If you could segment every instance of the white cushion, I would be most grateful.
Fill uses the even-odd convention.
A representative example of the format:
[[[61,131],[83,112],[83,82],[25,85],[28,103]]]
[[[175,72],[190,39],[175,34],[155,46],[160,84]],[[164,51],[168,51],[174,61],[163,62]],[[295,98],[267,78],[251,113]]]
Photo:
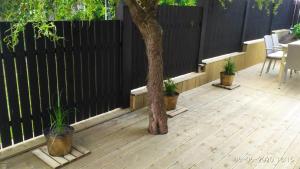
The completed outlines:
[[[283,57],[284,53],[283,51],[279,51],[272,53],[268,54],[267,58],[268,56],[268,58],[281,59]]]

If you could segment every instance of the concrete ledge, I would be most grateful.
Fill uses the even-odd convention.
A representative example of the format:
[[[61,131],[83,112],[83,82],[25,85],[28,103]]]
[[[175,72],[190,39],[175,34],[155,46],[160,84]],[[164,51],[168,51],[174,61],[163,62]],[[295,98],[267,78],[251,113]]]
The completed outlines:
[[[215,57],[208,59],[202,60],[203,63],[208,64],[222,60],[229,59],[227,58],[232,58],[246,53],[242,52],[234,52],[232,53],[231,53]]]
[[[253,44],[264,42],[264,41],[263,37],[262,39],[258,39],[247,41],[244,42],[244,45],[248,45]]]
[[[226,59],[231,58],[232,60],[236,65],[237,71],[241,70],[245,68],[245,61],[244,63],[246,53],[244,52],[236,52],[224,55],[223,55],[209,59],[203,60],[203,61],[206,65],[205,71],[207,74],[208,82],[210,82],[216,80],[220,78],[220,71],[221,73],[224,69],[224,67],[226,60]]]
[[[177,89],[178,92],[181,93],[185,91],[190,90],[197,87],[207,83],[207,74],[204,72],[200,73],[192,72],[187,74],[172,78],[172,80],[176,83]],[[130,104],[130,110],[133,111],[134,111],[147,106],[148,105],[147,98],[147,89],[145,86],[133,90],[131,91]]]
[[[1,161],[19,154],[22,153],[29,151],[44,144],[45,144],[45,139],[43,135],[36,137],[25,141],[6,148],[0,150],[0,163]],[[104,122],[121,116],[130,112],[129,109],[118,109],[120,108],[113,110],[103,114],[97,115],[99,116],[92,117],[86,120],[81,121],[72,125],[75,129],[75,132],[78,132]]]
[[[242,52],[235,52],[223,55],[208,59],[203,60],[204,66],[200,63],[201,69],[198,69],[202,71],[202,67],[204,72],[200,73],[190,73],[180,76],[173,78],[175,82],[180,93],[194,88],[215,80],[220,78],[220,74],[223,70],[226,59],[231,58],[235,63],[238,71],[249,67],[255,65],[264,61],[265,57],[265,50],[264,39],[258,39],[245,42],[244,43]],[[146,87],[140,87],[142,88],[135,89],[131,91],[130,104],[130,110],[133,111],[147,106],[147,91]]]

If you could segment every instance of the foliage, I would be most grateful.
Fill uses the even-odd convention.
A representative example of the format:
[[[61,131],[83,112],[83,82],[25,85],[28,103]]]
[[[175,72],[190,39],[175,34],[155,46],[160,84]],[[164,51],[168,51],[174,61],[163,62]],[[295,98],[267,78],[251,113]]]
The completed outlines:
[[[54,106],[50,117],[51,121],[51,132],[55,133],[53,134],[58,134],[58,135],[63,133],[65,128],[67,125],[68,124],[67,119],[67,115],[69,112],[68,110],[64,110],[61,104],[60,98],[59,96],[56,105]]]
[[[173,80],[169,79],[168,78],[165,82],[164,80],[165,94],[170,96],[171,95],[177,94],[176,93],[176,89],[177,89],[176,85]]]
[[[36,38],[44,36],[54,41],[59,39],[56,34],[56,28],[53,21],[68,20],[85,20],[100,19],[104,19],[106,11],[112,12],[108,17],[113,19],[115,16],[115,7],[118,0],[109,0],[108,2],[111,6],[108,8],[105,7],[103,0],[37,0],[9,0],[4,2],[0,9],[0,17],[7,21],[11,21],[12,23],[11,29],[7,31],[9,31],[9,35],[5,37],[5,41],[8,46],[13,49],[18,42],[19,37],[20,33],[24,31],[25,27],[28,23],[33,23],[34,28],[38,34],[37,34]]]
[[[265,10],[269,13],[271,12],[276,13],[278,9],[283,2],[283,0],[255,0],[258,8],[261,10]]]
[[[169,5],[184,6],[196,6],[197,4],[197,0],[160,0],[159,3],[161,5]]]
[[[236,68],[235,64],[232,60],[231,58],[230,58],[226,60],[226,63],[224,67],[224,73],[227,75],[234,75],[235,74]]]
[[[295,25],[294,26],[292,30],[293,34],[298,38],[300,38],[300,23],[299,23]]]
[[[5,37],[5,41],[8,46],[12,49],[18,44],[18,40],[20,35],[24,30],[27,23],[32,22],[35,30],[38,32],[37,38],[41,36],[44,36],[54,41],[60,38],[56,34],[56,28],[52,21],[67,20],[81,20],[104,19],[107,12],[108,12],[107,17],[111,19],[115,17],[115,12],[118,0],[108,0],[108,8],[106,8],[103,0],[0,0],[0,19],[3,19],[7,21],[13,21],[12,26],[9,32],[9,36]],[[257,5],[260,10],[265,9],[269,11],[271,6],[273,7],[273,11],[276,11],[282,2],[284,0],[255,0]],[[196,6],[198,0],[157,0],[158,3],[162,5],[194,6]],[[227,2],[229,3],[233,0],[218,0],[225,8]]]
[[[275,15],[277,11],[280,6],[283,2],[283,0],[255,0],[256,4],[256,6],[257,6],[259,10],[263,10],[267,11],[268,14],[272,13],[270,12],[272,11]],[[218,0],[223,7],[226,8],[228,4],[229,4],[234,0]]]

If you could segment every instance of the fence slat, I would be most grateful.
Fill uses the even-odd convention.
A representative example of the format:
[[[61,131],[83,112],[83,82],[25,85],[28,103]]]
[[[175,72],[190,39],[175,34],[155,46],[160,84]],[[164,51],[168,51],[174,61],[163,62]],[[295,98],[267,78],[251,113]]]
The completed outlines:
[[[23,138],[28,139],[42,134],[42,130],[50,126],[50,114],[53,109],[53,105],[57,103],[57,97],[60,93],[62,104],[68,108],[77,106],[75,114],[69,114],[68,117],[71,123],[83,120],[95,115],[109,111],[121,105],[122,96],[121,83],[122,77],[121,73],[122,61],[121,57],[120,26],[120,21],[108,21],[80,22],[55,22],[58,36],[64,36],[64,39],[54,42],[44,37],[40,37],[35,39],[37,36],[31,24],[26,25],[24,36],[25,43],[19,43],[16,48],[16,52],[9,52],[6,46],[2,46],[4,54],[2,58],[5,66],[7,83],[8,95],[9,100],[6,100],[4,76],[1,76],[2,70],[2,63],[0,67],[0,95],[0,101],[5,104],[1,109],[0,132],[2,147],[6,147],[12,145],[12,140],[16,143],[21,142]],[[5,28],[1,25],[0,35],[3,36]],[[7,101],[9,103],[11,115],[5,106]],[[18,40],[23,41],[21,35]],[[19,94],[17,89],[19,84]]]
[[[45,43],[46,43],[44,37],[39,37],[41,38],[36,39],[36,45],[38,68],[40,95],[41,101],[40,99],[41,105],[41,110],[43,123],[43,127],[44,129],[50,127],[50,114],[49,110],[50,106],[49,99],[48,83],[47,64],[46,50]]]
[[[66,91],[65,72],[65,68],[64,49],[64,38],[60,38],[55,44],[56,44],[56,58],[57,66],[58,92],[60,96],[62,106],[66,106]],[[55,22],[55,23],[57,30],[57,35],[60,37],[64,37],[63,26],[63,22]]]
[[[103,81],[104,83],[103,76],[103,56],[103,50],[101,46],[103,39],[102,41],[103,33],[102,35],[103,28],[103,24],[100,23],[102,22],[96,21],[95,24],[95,32],[96,40],[95,38],[96,46],[96,74],[97,78],[96,80],[97,88],[97,92],[96,96],[97,98],[97,114],[100,114],[104,112],[103,101]]]
[[[76,114],[76,121],[80,121],[80,120],[84,119],[83,113],[82,110],[82,92],[81,77],[82,77],[81,73],[82,69],[81,64],[80,42],[80,26],[81,26],[79,21],[74,21],[72,25],[73,35],[73,46],[74,64],[74,74],[75,82],[76,100],[76,109],[77,107]]]
[[[90,110],[91,116],[93,116],[97,114],[96,105],[96,83],[95,66],[96,62],[95,61],[95,39],[95,24],[93,20],[89,25],[89,31],[88,29],[89,35],[88,33],[88,38],[89,44],[88,42],[89,60],[89,85],[90,105]]]
[[[89,59],[88,42],[87,44],[88,36],[88,32],[89,22],[85,21],[82,22],[81,33],[81,44],[82,58],[81,63],[82,61],[82,81],[84,82],[82,87],[83,89],[83,109],[82,109],[84,116],[84,118],[86,118],[90,117],[89,92]]]
[[[36,137],[41,134],[43,129],[42,126],[40,108],[39,92],[38,87],[38,75],[35,48],[34,30],[31,24],[27,24],[25,30],[25,36],[26,52],[28,68],[29,81],[31,101],[31,106],[33,118],[34,133]]]
[[[23,141],[22,134],[23,136],[21,122],[18,96],[17,87],[16,74],[14,62],[14,57],[12,52],[10,51],[5,43],[2,43],[3,54],[4,64],[6,75],[7,87],[9,104],[10,110],[10,114],[12,126],[13,136],[14,143],[18,143],[22,141]],[[10,23],[3,23],[0,29],[1,29],[1,37],[3,37],[7,36],[10,32],[11,31],[6,31],[10,29]]]
[[[50,100],[50,109],[52,109],[55,104],[57,104],[58,89],[57,85],[56,66],[57,68],[56,64],[55,47],[55,46],[54,42],[53,42],[48,39],[46,39],[46,50],[47,56],[48,72],[49,82],[49,86],[50,92],[49,90]]]
[[[66,89],[67,95],[67,107],[71,109],[68,115],[69,123],[71,124],[75,122],[75,114],[74,109],[73,109],[75,105],[74,88],[74,79],[73,68],[74,60],[73,62],[72,43],[72,27],[71,22],[64,22],[64,30],[65,48],[65,54],[66,64],[67,86],[67,91]]]
[[[0,133],[2,146],[3,148],[11,145],[12,144],[11,139],[10,129],[8,111],[7,102],[5,88],[4,76],[3,72],[2,59],[2,54],[1,52],[0,69],[0,107],[0,115],[1,113],[0,122]],[[2,25],[1,23],[0,27]]]
[[[18,72],[19,92],[20,102],[22,113],[23,128],[24,136],[24,140],[29,139],[33,137],[32,123],[31,116],[30,106],[28,86],[28,81],[26,65],[26,61],[24,44],[23,31],[19,36],[19,42],[17,46],[15,48],[17,72]]]

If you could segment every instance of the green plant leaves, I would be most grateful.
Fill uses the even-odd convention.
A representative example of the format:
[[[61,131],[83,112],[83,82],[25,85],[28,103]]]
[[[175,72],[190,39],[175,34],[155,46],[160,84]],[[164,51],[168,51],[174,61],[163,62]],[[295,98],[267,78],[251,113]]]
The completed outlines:
[[[196,6],[197,4],[197,0],[160,0],[159,3],[161,5],[168,5],[183,6]]]
[[[226,63],[224,67],[224,73],[228,75],[234,75],[236,71],[236,67],[234,62],[233,62],[231,58],[230,58],[226,60]]]
[[[294,26],[292,31],[294,35],[298,38],[300,38],[300,23],[299,23],[295,25]]]
[[[174,95],[176,93],[176,89],[177,89],[176,85],[174,81],[170,79],[166,79],[168,80],[164,81],[165,93],[167,95]]]

